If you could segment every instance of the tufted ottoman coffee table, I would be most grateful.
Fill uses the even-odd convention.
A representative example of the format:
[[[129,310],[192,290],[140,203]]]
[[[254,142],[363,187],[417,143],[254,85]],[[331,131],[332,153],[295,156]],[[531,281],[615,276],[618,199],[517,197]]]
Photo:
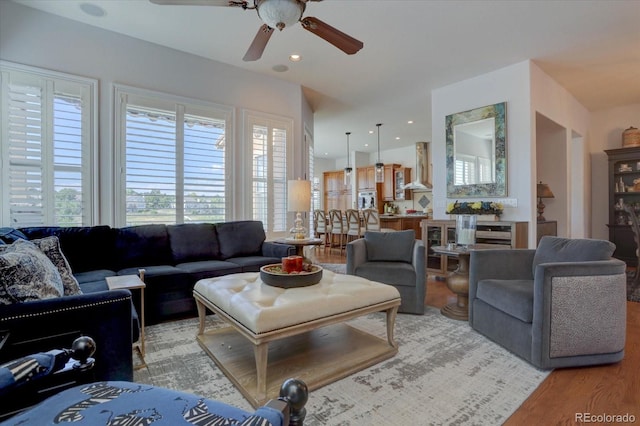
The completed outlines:
[[[312,391],[393,356],[398,352],[393,333],[400,296],[395,287],[354,276],[339,274],[324,270],[322,280],[317,284],[308,287],[285,289],[266,285],[260,279],[259,273],[242,273],[200,280],[195,284],[194,293],[199,315],[198,341],[201,346],[254,407],[260,406],[267,400],[278,396],[279,386],[285,378],[293,377],[303,380]],[[386,340],[345,324],[345,321],[370,313],[386,311]],[[206,307],[231,326],[204,331]]]

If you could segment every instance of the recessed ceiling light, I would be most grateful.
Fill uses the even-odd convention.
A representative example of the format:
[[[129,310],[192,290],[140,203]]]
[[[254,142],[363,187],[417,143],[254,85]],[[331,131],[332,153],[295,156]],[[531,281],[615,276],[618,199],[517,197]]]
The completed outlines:
[[[300,55],[298,54],[292,54],[289,56],[289,60],[293,62],[297,62],[301,60],[302,59]]]
[[[365,143],[364,146],[367,147],[370,145],[367,143]]]
[[[97,5],[90,3],[82,3],[78,6],[83,12],[91,16],[98,17],[102,17],[106,15],[106,11],[101,7]]]
[[[285,72],[289,70],[288,66],[281,64],[277,65],[274,65],[272,68],[273,71],[278,72]]]
[[[412,121],[414,120],[410,120],[406,123],[411,124],[415,123]]]
[[[396,140],[400,140],[400,137],[395,137]]]
[[[328,154],[328,152],[325,152],[324,155],[327,156]]]
[[[375,132],[373,130],[369,130],[369,134],[373,134]]]

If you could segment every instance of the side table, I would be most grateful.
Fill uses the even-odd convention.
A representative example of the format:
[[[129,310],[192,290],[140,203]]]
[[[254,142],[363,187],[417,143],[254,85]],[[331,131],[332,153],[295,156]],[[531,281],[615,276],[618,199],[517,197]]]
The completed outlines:
[[[469,282],[469,264],[471,251],[476,250],[496,249],[505,248],[505,246],[490,244],[475,244],[467,248],[457,247],[449,248],[445,246],[432,246],[431,249],[435,252],[444,255],[458,258],[458,265],[457,269],[449,273],[446,278],[447,287],[457,296],[457,301],[446,305],[441,310],[442,315],[458,320],[468,320],[468,304]]]
[[[303,239],[287,238],[276,239],[276,243],[286,244],[295,246],[296,250],[296,255],[303,257],[305,262],[310,263],[310,260],[304,256],[304,247],[314,245],[323,245],[323,240],[319,238],[307,238]]]
[[[135,345],[135,349],[141,361],[141,365],[138,365],[134,368],[138,369],[146,367],[146,363],[144,358],[145,354],[145,302],[144,293],[146,285],[144,282],[144,275],[146,271],[143,269],[139,269],[139,275],[127,275],[107,277],[106,280],[109,290],[122,289],[130,289],[128,290],[140,289],[140,309],[141,307],[140,318],[141,328],[140,332],[139,345]]]

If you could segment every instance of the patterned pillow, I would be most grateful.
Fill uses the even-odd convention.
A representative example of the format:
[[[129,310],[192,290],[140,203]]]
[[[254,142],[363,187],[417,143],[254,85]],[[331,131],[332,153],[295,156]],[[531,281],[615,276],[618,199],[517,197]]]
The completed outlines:
[[[31,240],[29,240],[41,250],[57,268],[62,280],[65,296],[83,294],[75,277],[73,276],[71,268],[61,249],[58,237],[54,236],[44,238]]]
[[[18,240],[12,244],[0,247],[0,304],[9,304],[57,297],[61,297],[64,293],[61,277],[57,269],[49,259],[31,242],[24,240]]]

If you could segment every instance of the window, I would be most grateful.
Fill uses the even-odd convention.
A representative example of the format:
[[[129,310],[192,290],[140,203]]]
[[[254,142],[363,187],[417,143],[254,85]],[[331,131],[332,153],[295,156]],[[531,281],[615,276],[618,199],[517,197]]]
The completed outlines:
[[[94,222],[92,212],[94,187],[91,172],[95,137],[96,81],[75,76],[2,62],[0,66],[2,74],[1,82],[2,116],[0,152],[2,160],[2,184],[0,190],[2,223],[15,227],[38,226],[71,226],[90,225]]]
[[[117,119],[118,136],[117,145],[120,149],[121,173],[119,179],[121,194],[119,221],[126,225],[137,225],[149,223],[172,224],[194,222],[224,222],[228,217],[226,186],[227,155],[226,147],[233,109],[155,93],[117,86],[115,99],[119,100]]]
[[[252,168],[251,180],[252,184],[252,219],[261,221],[264,225],[267,236],[273,236],[287,231],[287,160],[290,151],[288,146],[292,131],[292,124],[289,120],[263,116],[253,113],[248,113],[245,120],[247,132],[250,137]]]

